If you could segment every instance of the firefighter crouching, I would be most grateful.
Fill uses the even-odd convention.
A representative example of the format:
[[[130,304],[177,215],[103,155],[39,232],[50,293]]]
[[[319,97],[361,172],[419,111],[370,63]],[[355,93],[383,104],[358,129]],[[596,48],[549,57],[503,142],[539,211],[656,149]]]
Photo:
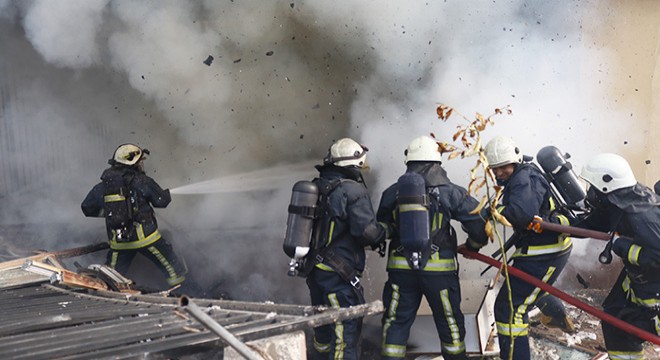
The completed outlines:
[[[116,149],[112,158],[108,161],[111,166],[103,172],[100,183],[94,186],[81,204],[82,212],[89,217],[105,217],[110,249],[105,263],[125,275],[136,253],[142,254],[159,267],[171,287],[180,284],[185,280],[187,269],[183,260],[178,257],[169,241],[162,237],[159,231],[152,206],[158,208],[165,208],[171,201],[169,190],[164,190],[150,177],[144,173],[143,163],[149,153],[147,149],[143,149],[133,144],[123,144]]]
[[[355,306],[365,302],[360,277],[365,268],[365,246],[384,251],[385,229],[377,223],[371,200],[360,171],[366,167],[366,153],[368,149],[350,138],[342,138],[332,144],[322,165],[316,166],[320,176],[311,182],[300,182],[295,185],[289,212],[289,218],[284,246],[284,251],[293,259],[289,275],[296,274],[307,277],[312,306],[322,305],[335,308]],[[362,319],[353,319],[315,328],[313,348],[317,357],[329,359],[358,359]],[[316,209],[311,203],[318,197]],[[306,229],[310,235],[302,236]],[[314,220],[309,222],[305,218]]]
[[[554,213],[557,200],[553,198],[549,183],[539,168],[523,160],[523,155],[510,138],[499,136],[492,139],[486,146],[484,151],[490,167],[499,185],[504,187],[497,211],[513,225],[516,251],[512,256],[513,266],[549,284],[553,284],[567,263],[572,247],[572,239],[562,234],[531,229],[529,225],[534,219],[558,222],[568,226],[568,217]],[[555,319],[555,324],[548,325],[559,327],[566,331],[573,331],[573,325],[567,317],[564,306],[560,301],[535,287],[515,277],[510,277],[511,295],[507,286],[503,286],[497,296],[494,308],[501,358],[508,359],[512,350],[514,359],[530,359],[530,351],[528,339],[528,311],[537,305],[548,319]],[[511,310],[509,296],[513,304],[513,314]]]
[[[461,296],[456,255],[457,241],[449,220],[459,220],[469,236],[465,246],[475,252],[487,243],[488,238],[484,230],[485,221],[478,215],[468,214],[478,206],[478,201],[467,194],[465,189],[450,182],[441,164],[441,156],[436,141],[426,135],[415,139],[410,143],[405,153],[406,173],[394,184],[384,191],[377,213],[378,221],[386,226],[390,240],[387,265],[388,279],[382,292],[385,311],[382,322],[383,341],[381,354],[383,359],[403,359],[406,354],[406,346],[411,328],[423,295],[427,299],[432,311],[444,359],[466,359],[464,339],[465,335],[464,318],[460,308]],[[416,185],[420,187],[419,191],[408,189]]]
[[[605,312],[651,333],[660,335],[660,197],[645,185],[638,183],[627,161],[619,155],[604,153],[596,156],[587,162],[579,175],[588,182],[587,203],[592,209],[582,226],[601,231],[614,233],[611,248],[623,261],[624,268],[603,304],[603,308]],[[610,359],[643,359],[642,340],[605,322],[601,322],[605,343]]]

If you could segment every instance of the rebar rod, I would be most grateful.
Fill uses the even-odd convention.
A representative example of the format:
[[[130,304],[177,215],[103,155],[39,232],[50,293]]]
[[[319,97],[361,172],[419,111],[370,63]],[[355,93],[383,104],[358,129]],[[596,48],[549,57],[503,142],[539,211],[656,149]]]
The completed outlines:
[[[234,335],[219,324],[211,317],[194,304],[187,296],[181,296],[179,299],[179,306],[194,318],[208,329],[217,335],[244,357],[249,360],[264,360],[259,356],[246,345],[237,338]]]

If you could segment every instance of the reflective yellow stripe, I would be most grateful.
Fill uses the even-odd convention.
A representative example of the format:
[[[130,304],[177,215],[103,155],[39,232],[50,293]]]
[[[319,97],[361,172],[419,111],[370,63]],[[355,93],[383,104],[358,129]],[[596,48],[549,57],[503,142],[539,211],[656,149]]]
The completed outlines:
[[[629,352],[623,351],[609,351],[608,349],[608,353],[610,360],[643,360],[644,356],[643,351],[633,351]]]
[[[326,246],[329,246],[331,243],[333,239],[334,228],[335,226],[335,221],[331,219],[330,226],[328,237],[328,242]]]
[[[454,271],[457,269],[456,260],[454,259],[439,259],[437,253],[434,253],[428,261],[426,265],[422,270],[425,271],[443,272]],[[389,269],[393,269],[412,270],[405,257],[397,255],[393,253],[389,257],[387,267]]]
[[[466,351],[465,350],[465,343],[461,341],[460,342],[454,343],[447,343],[441,342],[441,349],[443,354],[461,354]]]
[[[465,345],[463,341],[461,341],[458,325],[453,313],[452,305],[449,299],[448,291],[449,290],[445,289],[440,291],[440,296],[444,314],[449,328],[452,339],[452,343],[445,343],[441,342],[442,353],[456,354],[461,353],[465,351]]]
[[[534,288],[530,295],[526,298],[522,304],[518,306],[514,315],[514,324],[524,324],[524,315],[527,311],[529,306],[535,302],[541,290],[540,288]],[[543,283],[547,283],[556,269],[557,268],[550,266],[542,279]]]
[[[119,253],[117,251],[113,251],[111,254],[111,260],[110,265],[114,270],[116,267],[118,256]]]
[[[314,337],[313,347],[319,352],[322,353],[328,353],[330,350],[330,344],[328,343],[321,343]]]
[[[382,349],[382,353],[380,353],[384,356],[396,358],[404,358],[406,354],[406,346],[403,345],[385,344]]]
[[[499,335],[508,336],[512,336],[516,337],[521,336],[528,336],[528,324],[515,324],[509,325],[508,323],[496,322],[497,330]]]
[[[387,333],[390,328],[393,321],[395,320],[400,298],[399,286],[395,284],[391,284],[392,292],[392,297],[389,305],[386,311],[387,311],[382,331],[382,346],[381,355],[386,356],[400,358],[405,357],[406,351],[406,345],[386,344],[387,337]]]
[[[174,268],[166,258],[158,249],[151,245],[148,249],[158,260],[164,267],[168,273],[169,277],[167,279],[168,284],[171,286],[177,285],[185,280],[185,277],[178,274]]]
[[[561,239],[559,243],[545,245],[527,246],[527,254],[523,253],[524,248],[518,248],[512,257],[520,257],[541,255],[557,253],[563,252],[572,246],[572,237],[566,237]]]
[[[335,271],[332,268],[322,263],[315,264],[316,268],[318,268],[325,271]]]
[[[660,317],[656,315],[654,319],[655,327],[656,334],[660,336]]]
[[[655,308],[660,307],[660,299],[652,298],[648,299],[644,299],[637,297],[634,291],[630,285],[630,280],[627,275],[622,283],[622,287],[623,291],[627,294],[630,301],[636,304],[651,308]]]
[[[400,214],[401,213],[405,212],[418,211],[427,211],[427,208],[420,204],[401,204],[398,206]]]
[[[105,195],[104,198],[104,202],[112,202],[123,201],[126,199],[125,196],[117,194],[113,194],[111,195]]]
[[[137,223],[136,232],[138,236],[138,240],[129,242],[116,242],[116,235],[113,229],[113,237],[110,241],[110,248],[116,250],[126,250],[142,248],[146,246],[150,245],[161,238],[161,235],[158,230],[155,231],[148,236],[145,237],[143,228],[142,224]]]
[[[432,226],[431,227],[431,231],[435,231],[441,227],[443,217],[443,213],[439,212],[440,213],[436,213],[434,217]]]
[[[629,249],[628,256],[628,260],[631,264],[635,265],[639,265],[639,255],[642,249],[640,246],[633,244]]]
[[[335,344],[334,359],[343,359],[346,346],[346,344],[343,337],[344,333],[344,329],[343,322],[337,320],[334,324],[335,340]],[[337,293],[329,293],[328,298],[329,302],[332,308],[340,308],[340,304],[337,297]]]

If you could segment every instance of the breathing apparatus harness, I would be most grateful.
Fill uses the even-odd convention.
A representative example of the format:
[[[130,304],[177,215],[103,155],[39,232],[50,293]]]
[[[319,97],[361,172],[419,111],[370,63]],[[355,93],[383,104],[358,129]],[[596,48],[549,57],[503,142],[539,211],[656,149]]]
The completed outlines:
[[[329,196],[342,183],[348,181],[363,181],[361,174],[342,167],[337,167],[337,170],[350,172],[349,177],[354,177],[358,180],[343,178],[326,179],[322,177],[316,178],[311,181],[303,181],[295,184],[292,198],[292,202],[289,206],[289,220],[287,226],[287,233],[285,237],[284,250],[291,258],[288,275],[295,276],[307,277],[318,264],[323,264],[335,271],[341,278],[351,285],[359,299],[364,300],[360,278],[360,273],[353,268],[353,266],[335,252],[331,243],[330,234],[331,220],[329,209]],[[307,206],[299,206],[294,204],[299,197],[296,193],[296,189],[302,182],[304,187],[313,190],[307,194],[313,193],[315,198],[312,205],[311,198],[307,198]],[[294,253],[296,246],[308,247],[309,251],[301,255]],[[324,166],[319,166],[319,171]],[[331,165],[327,162],[325,166]]]
[[[537,153],[537,160],[541,166],[540,167],[531,161],[535,158],[523,154],[522,163],[517,164],[516,172],[522,166],[530,166],[540,172],[548,182],[550,186],[551,198],[556,202],[556,208],[552,210],[547,215],[551,217],[554,213],[567,214],[574,218],[578,217],[574,211],[579,210],[584,211],[583,206],[586,194],[583,188],[579,184],[578,179],[572,169],[572,164],[566,160],[570,158],[570,153],[562,154],[559,149],[553,146],[546,146]],[[503,246],[505,252],[509,250],[520,238],[522,235],[519,231],[515,231],[505,242]],[[502,253],[502,249],[499,249],[490,256],[501,258]],[[490,267],[481,272],[483,275]]]

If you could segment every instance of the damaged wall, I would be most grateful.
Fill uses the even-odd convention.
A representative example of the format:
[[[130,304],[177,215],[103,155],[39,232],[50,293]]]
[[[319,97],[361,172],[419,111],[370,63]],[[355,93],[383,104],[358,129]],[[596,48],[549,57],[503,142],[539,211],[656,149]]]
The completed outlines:
[[[351,135],[368,145],[371,170],[367,177],[376,206],[382,191],[404,170],[402,150],[415,135],[431,132],[448,141],[459,120],[444,125],[435,118],[435,106],[444,102],[470,117],[475,112],[489,114],[494,108],[510,105],[515,115],[496,118],[498,124],[484,135],[486,141],[497,134],[512,135],[526,154],[534,155],[541,147],[552,144],[572,154],[576,169],[597,152],[612,151],[628,157],[639,179],[650,185],[660,176],[657,140],[659,110],[652,100],[658,97],[659,4],[654,1],[567,1],[560,4],[537,0],[416,2],[396,3],[386,1],[321,3],[309,1],[115,1],[0,1],[0,74],[0,201],[1,224],[31,224],[37,247],[58,248],[102,239],[102,220],[84,219],[78,205],[97,180],[116,145],[133,141],[153,151],[145,167],[163,186],[172,188],[216,179],[220,192],[175,196],[169,208],[157,212],[162,227],[185,256],[202,285],[230,287],[246,298],[307,302],[302,280],[285,277],[287,260],[281,248],[291,184],[304,174],[296,164],[320,161],[332,140]],[[466,186],[472,160],[445,161],[451,180]],[[368,297],[379,298],[385,264],[372,254],[368,276],[374,282]],[[584,273],[591,272],[597,257],[578,243],[573,257],[586,256]],[[236,190],[265,168],[266,176],[247,193]],[[482,266],[463,261],[462,272],[469,278],[477,275]],[[67,225],[62,232],[53,233],[54,224]]]

